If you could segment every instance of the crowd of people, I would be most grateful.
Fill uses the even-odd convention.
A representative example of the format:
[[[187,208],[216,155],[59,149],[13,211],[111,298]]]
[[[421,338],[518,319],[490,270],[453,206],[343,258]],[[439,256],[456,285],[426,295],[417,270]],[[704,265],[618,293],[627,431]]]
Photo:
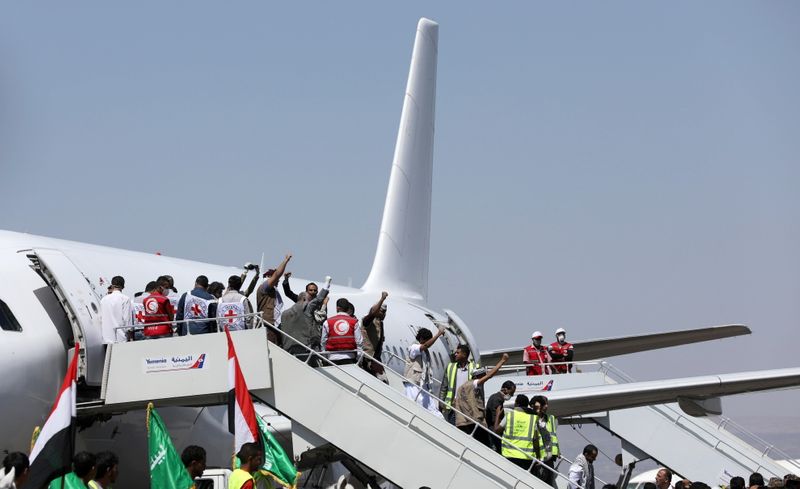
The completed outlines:
[[[101,301],[103,339],[105,343],[153,339],[189,334],[193,335],[252,328],[255,324],[253,310],[257,311],[267,324],[269,340],[313,366],[320,365],[319,356],[336,365],[355,364],[388,384],[381,356],[385,339],[383,323],[386,317],[388,292],[384,292],[363,317],[359,318],[352,303],[344,297],[335,301],[335,314],[327,315],[331,278],[327,277],[322,287],[311,281],[299,295],[291,289],[286,268],[293,255],[287,254],[278,266],[261,274],[258,266],[246,265],[243,274],[229,276],[226,289],[221,282],[212,282],[204,275],[197,276],[192,290],[179,294],[170,275],[159,276],[131,299],[124,294],[125,278],[113,276],[107,294]],[[442,326],[435,332],[422,327],[417,329],[415,342],[408,347],[404,373],[405,395],[436,416],[443,419],[549,484],[554,484],[555,464],[561,455],[555,416],[548,413],[548,399],[542,395],[517,395],[512,407],[506,408],[516,391],[515,382],[507,381],[486,401],[484,395],[484,384],[496,375],[509,358],[505,353],[490,370],[472,361],[468,344],[458,344],[445,370],[436,399],[430,350],[446,332]],[[544,346],[541,331],[534,332],[522,353],[527,375],[572,373],[574,346],[566,340],[566,330],[560,328],[555,331],[556,342]],[[91,455],[83,452],[76,455],[74,475],[91,487],[106,487],[107,478],[117,477],[116,461],[107,454]],[[588,444],[569,468],[570,486],[594,489],[593,463],[597,456],[597,448]],[[205,466],[205,452],[199,447],[188,447],[184,452],[184,463],[191,474]],[[654,482],[658,489],[668,489],[672,474],[665,470]],[[13,457],[10,464],[16,467],[18,476],[25,471]],[[256,271],[246,289],[242,288],[250,271]],[[256,291],[256,308],[247,298]],[[284,296],[295,303],[284,308]],[[246,482],[247,478],[239,472],[236,479]],[[247,458],[258,456],[245,450]],[[256,288],[259,276],[265,279]],[[309,359],[312,351],[321,353]],[[278,287],[283,277],[282,292]],[[733,484],[732,489],[745,489]],[[242,468],[249,464],[242,459]],[[93,472],[85,470],[91,464]],[[691,489],[703,489],[695,484]],[[674,489],[689,489],[685,485]]]

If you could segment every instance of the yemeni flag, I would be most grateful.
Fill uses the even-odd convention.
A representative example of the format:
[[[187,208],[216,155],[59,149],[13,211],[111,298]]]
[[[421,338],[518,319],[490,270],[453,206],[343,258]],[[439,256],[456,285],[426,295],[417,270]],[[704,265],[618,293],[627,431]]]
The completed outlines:
[[[25,487],[31,489],[43,489],[53,480],[70,472],[74,443],[74,430],[76,415],[76,384],[78,360],[81,347],[76,342],[73,356],[53,407],[43,427],[39,432],[29,455],[30,463],[29,475]]]
[[[259,472],[253,475],[255,479],[264,478],[271,479],[285,487],[294,489],[300,474],[296,469],[290,458],[257,415],[237,358],[234,346],[228,328],[225,327],[228,345],[229,404],[228,409],[229,429],[235,438],[234,453],[238,453],[242,445],[249,442],[257,442],[261,444],[264,450],[264,463]],[[238,468],[240,464],[239,459],[235,457],[234,468]]]
[[[182,462],[160,417],[155,410],[150,402],[147,409],[148,457],[151,485],[151,489],[186,489],[195,487],[194,483]]]

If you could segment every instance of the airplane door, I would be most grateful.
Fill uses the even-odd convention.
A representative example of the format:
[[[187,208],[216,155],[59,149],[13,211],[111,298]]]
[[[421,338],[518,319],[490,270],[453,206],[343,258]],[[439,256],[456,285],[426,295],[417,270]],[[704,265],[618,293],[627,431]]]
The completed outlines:
[[[88,385],[97,386],[101,385],[104,365],[104,347],[102,339],[100,311],[100,299],[88,279],[65,254],[58,250],[46,249],[34,249],[27,256],[33,263],[33,268],[38,271],[56,294],[71,323],[75,340],[81,344],[81,355],[78,368],[78,375],[83,377]]]

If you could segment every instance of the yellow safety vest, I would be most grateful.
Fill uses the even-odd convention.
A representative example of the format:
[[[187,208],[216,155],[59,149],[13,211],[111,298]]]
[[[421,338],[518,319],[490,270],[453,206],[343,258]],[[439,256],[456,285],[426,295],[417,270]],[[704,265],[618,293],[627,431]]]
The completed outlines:
[[[449,408],[454,398],[456,389],[456,382],[458,365],[455,361],[448,364],[446,371],[447,388],[445,394],[444,392],[443,400]],[[467,365],[467,379],[470,380],[472,373],[479,366],[470,360]]]
[[[508,414],[501,444],[501,455],[507,458],[513,458],[531,460],[535,457],[533,440],[535,424],[535,416],[527,413],[523,411],[514,409]]]
[[[557,423],[553,415],[547,415],[545,429],[550,433],[551,447],[550,453],[546,453],[544,443],[541,437],[539,437],[540,446],[538,447],[538,453],[537,455],[539,459],[543,459],[549,456],[556,456],[560,455],[560,452],[558,438],[556,433]],[[538,428],[538,416],[537,418],[537,430]]]
[[[235,469],[231,474],[229,478],[228,489],[239,489],[249,480],[253,479],[252,475],[246,471],[241,469]]]

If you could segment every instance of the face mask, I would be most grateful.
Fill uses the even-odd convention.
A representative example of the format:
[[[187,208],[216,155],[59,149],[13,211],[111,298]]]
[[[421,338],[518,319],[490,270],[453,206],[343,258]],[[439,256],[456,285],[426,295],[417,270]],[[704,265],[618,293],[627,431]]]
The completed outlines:
[[[562,334],[557,336],[557,339],[560,344],[563,344],[565,341],[565,335]]]

